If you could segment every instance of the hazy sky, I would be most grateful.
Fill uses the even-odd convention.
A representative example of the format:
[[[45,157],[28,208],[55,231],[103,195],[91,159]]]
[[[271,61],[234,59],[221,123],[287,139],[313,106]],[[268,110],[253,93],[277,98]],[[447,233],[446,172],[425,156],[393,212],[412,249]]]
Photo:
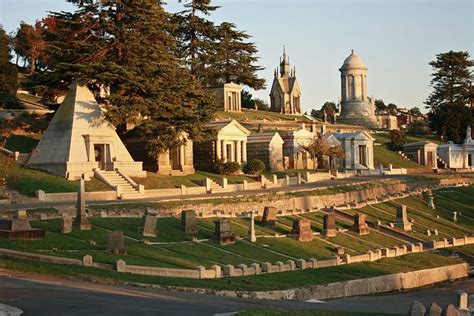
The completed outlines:
[[[429,86],[431,67],[427,64],[439,53],[451,50],[465,50],[474,56],[474,0],[214,0],[215,4],[223,6],[210,18],[218,22],[225,20],[235,23],[239,29],[247,31],[251,35],[259,50],[260,62],[266,69],[260,73],[267,81],[267,89],[253,93],[257,96],[269,101],[268,93],[273,79],[273,69],[278,65],[283,45],[286,45],[292,66],[296,67],[303,95],[302,99],[303,109],[319,108],[326,101],[337,101],[340,95],[340,82],[338,69],[353,48],[368,66],[368,95],[402,106],[423,106],[423,102],[431,91]],[[73,7],[62,0],[0,0],[0,22],[8,32],[15,30],[22,20],[31,23],[36,19],[45,16],[47,11],[67,10]],[[178,0],[167,0],[170,11],[179,9]]]

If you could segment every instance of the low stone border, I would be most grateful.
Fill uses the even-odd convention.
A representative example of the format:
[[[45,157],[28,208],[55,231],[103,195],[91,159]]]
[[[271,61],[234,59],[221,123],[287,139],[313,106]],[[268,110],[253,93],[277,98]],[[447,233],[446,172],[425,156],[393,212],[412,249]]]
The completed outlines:
[[[230,265],[214,265],[209,268],[200,266],[195,269],[165,268],[129,265],[122,258],[113,265],[93,262],[93,256],[87,255],[81,259],[74,259],[24,252],[8,249],[0,249],[0,256],[41,261],[61,264],[85,266],[117,271],[117,272],[141,275],[182,278],[203,279],[210,279],[226,277],[246,276],[284,272],[299,270],[332,267],[347,264],[363,262],[371,262],[387,258],[391,258],[405,255],[409,253],[416,253],[431,250],[474,244],[474,237],[469,237],[465,236],[464,238],[453,238],[430,242],[430,248],[425,249],[423,243],[404,245],[400,247],[384,248],[373,251],[369,251],[365,254],[357,255],[353,256],[348,254],[342,257],[338,256],[332,259],[322,260],[317,260],[312,258],[307,261],[303,259],[293,260],[273,263],[265,262],[261,264],[254,263],[249,266],[242,264],[236,266]]]
[[[242,291],[216,290],[204,288],[195,288],[149,284],[130,282],[124,284],[143,288],[147,288],[177,291],[199,294],[203,294],[220,296],[272,300],[292,300],[305,301],[311,299],[316,299],[320,300],[362,295],[367,295],[385,293],[396,291],[411,290],[448,281],[453,281],[468,277],[469,264],[465,263],[461,263],[453,265],[394,274],[383,276],[332,283],[324,285],[316,285],[284,290],[266,291]]]

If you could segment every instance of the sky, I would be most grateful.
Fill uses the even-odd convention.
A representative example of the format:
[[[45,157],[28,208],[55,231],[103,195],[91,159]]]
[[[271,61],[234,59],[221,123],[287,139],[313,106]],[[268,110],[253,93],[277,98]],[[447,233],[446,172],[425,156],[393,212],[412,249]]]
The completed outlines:
[[[222,7],[209,18],[217,23],[224,21],[236,23],[238,29],[246,31],[258,48],[259,63],[265,68],[259,75],[267,80],[267,89],[253,92],[253,95],[268,101],[274,72],[285,45],[292,67],[296,66],[296,72],[302,91],[303,110],[319,109],[325,101],[337,101],[340,96],[340,78],[338,70],[352,49],[363,59],[368,68],[367,89],[368,95],[404,107],[424,107],[423,103],[432,90],[429,85],[432,68],[428,64],[437,54],[451,50],[458,51],[467,51],[474,57],[474,0],[214,0],[214,4]],[[63,0],[0,0],[0,23],[9,32],[14,31],[22,20],[32,24],[36,19],[46,16],[47,11],[70,10],[74,7]],[[182,4],[178,4],[178,0],[168,0],[167,8],[171,11],[179,10]]]

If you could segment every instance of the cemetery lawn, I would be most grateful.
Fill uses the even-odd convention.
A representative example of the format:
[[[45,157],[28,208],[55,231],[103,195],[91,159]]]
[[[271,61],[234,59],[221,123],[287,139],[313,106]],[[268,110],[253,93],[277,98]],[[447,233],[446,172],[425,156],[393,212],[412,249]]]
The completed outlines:
[[[416,254],[409,254],[402,257],[392,258],[369,263],[360,263],[320,269],[311,269],[288,272],[241,277],[202,280],[196,279],[172,278],[135,275],[87,267],[63,265],[27,260],[11,259],[0,257],[0,268],[6,270],[45,275],[59,276],[109,284],[128,284],[132,283],[153,284],[168,286],[193,287],[208,288],[218,290],[262,291],[284,289],[319,284],[323,284],[378,276],[456,264],[461,261],[441,256],[435,253],[418,253]]]
[[[269,111],[262,111],[260,110],[256,111],[252,110],[242,109],[242,112],[232,112],[216,111],[216,117],[224,120],[229,119],[234,119],[238,121],[242,124],[245,124],[245,119],[252,120],[260,120],[264,119],[272,121],[276,121],[280,120],[285,121],[295,121],[295,118],[297,118],[298,122],[307,122],[307,123],[311,122],[307,117],[301,116],[287,115]]]
[[[71,192],[77,192],[77,182],[73,181],[69,181],[62,177],[53,175],[40,171],[21,166],[17,164],[11,159],[0,153],[0,179],[5,178],[7,187],[20,193],[29,196],[35,196],[35,192],[40,189],[48,193]],[[104,183],[94,178],[92,180],[86,182],[86,191],[110,191],[112,189]]]
[[[391,164],[396,168],[424,168],[423,166],[407,159],[406,159],[399,154],[398,151],[394,151],[390,149],[390,137],[388,133],[376,133],[371,135],[375,138],[374,147],[374,164],[376,167],[382,164],[385,166]],[[423,141],[429,140],[433,141],[432,139],[428,139],[420,137],[408,136],[406,138],[406,142]]]
[[[224,176],[208,172],[200,171],[196,171],[196,173],[194,174],[183,176],[173,176],[161,175],[151,172],[147,172],[147,178],[132,178],[136,183],[144,185],[146,189],[157,189],[176,188],[180,188],[182,184],[187,187],[191,187],[202,186],[205,179],[207,177],[215,181],[222,177],[226,177],[228,180],[228,184],[243,183],[243,180],[247,180],[249,182],[253,182],[257,180],[249,177],[243,176]]]
[[[22,135],[11,135],[8,139],[5,146],[7,150],[13,151],[17,151],[21,153],[31,153],[38,143],[41,136],[41,135],[24,136]]]

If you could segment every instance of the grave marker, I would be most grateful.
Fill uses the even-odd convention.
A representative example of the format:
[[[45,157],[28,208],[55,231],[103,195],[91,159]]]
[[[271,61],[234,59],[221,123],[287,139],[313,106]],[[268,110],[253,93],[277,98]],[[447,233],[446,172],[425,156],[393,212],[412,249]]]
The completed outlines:
[[[234,244],[235,242],[235,236],[231,231],[230,227],[230,223],[231,223],[229,219],[219,219],[214,221],[215,227],[214,236],[213,234],[213,239],[218,240],[221,245],[225,245]]]
[[[78,184],[77,200],[76,209],[77,215],[76,213],[76,218],[74,224],[75,227],[80,229],[81,230],[91,230],[91,224],[88,218],[87,219],[85,200],[85,184],[84,179],[85,178],[81,177]]]
[[[324,222],[322,234],[327,237],[335,237],[337,234],[336,224],[335,217],[335,213],[331,213],[324,215]]]
[[[155,215],[151,215],[147,214],[142,217],[142,222],[140,227],[138,227],[138,233],[143,235],[145,237],[156,237],[157,235],[157,227],[156,229],[157,223],[157,218]]]
[[[359,234],[360,235],[366,235],[370,233],[370,230],[366,222],[366,215],[364,214],[359,213],[354,216],[354,221],[353,230]]]
[[[302,242],[308,242],[313,240],[313,237],[311,229],[310,221],[306,219],[299,219],[293,222],[293,228],[291,232],[290,236],[295,239]]]
[[[394,225],[404,230],[405,231],[411,231],[412,225],[409,221],[407,217],[407,209],[406,205],[401,205],[401,206],[397,208],[396,219]]]
[[[265,207],[264,209],[264,213],[262,219],[262,225],[267,227],[270,226],[275,226],[275,222],[277,221],[277,209],[274,207]]]
[[[181,212],[181,230],[187,233],[196,233],[200,230],[199,229],[196,223],[196,212],[193,210],[185,210]]]
[[[123,232],[119,231],[111,231],[113,232],[108,232],[107,237],[107,251],[110,253],[123,255],[126,254],[126,250],[124,244],[124,239]]]

